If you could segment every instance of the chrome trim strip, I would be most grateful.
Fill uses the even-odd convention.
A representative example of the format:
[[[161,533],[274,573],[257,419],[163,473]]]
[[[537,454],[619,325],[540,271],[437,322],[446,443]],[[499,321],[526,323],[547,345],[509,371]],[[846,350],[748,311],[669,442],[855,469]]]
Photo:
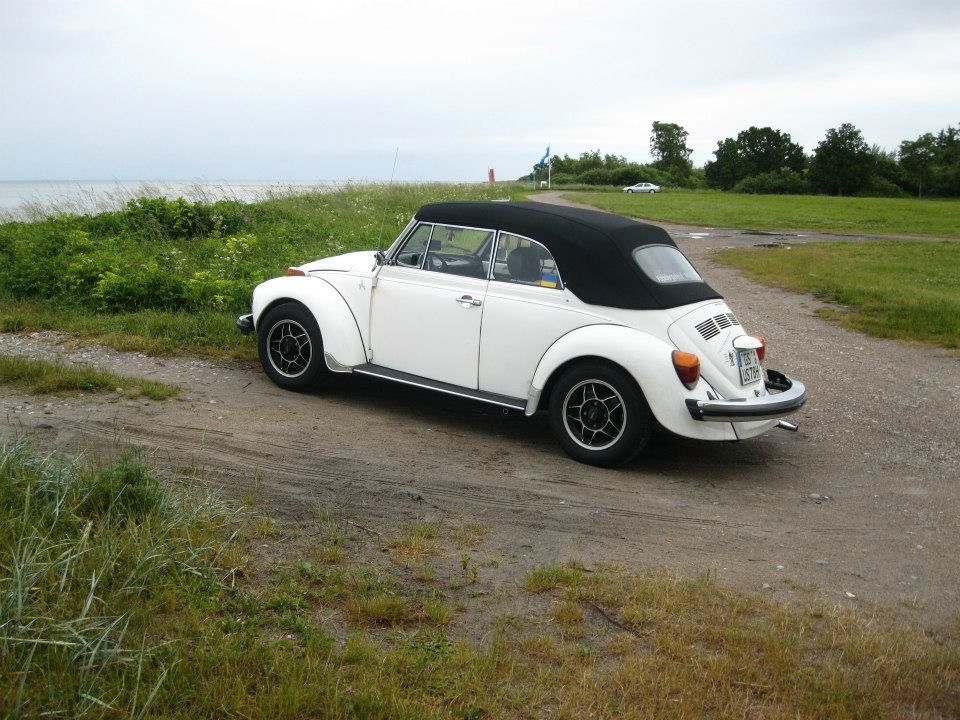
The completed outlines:
[[[689,399],[685,401],[692,418],[699,421],[734,422],[746,422],[776,419],[796,411],[806,402],[807,396],[805,386],[800,381],[790,378],[775,371],[767,371],[774,379],[766,381],[768,387],[781,387],[786,384],[788,388],[777,394],[756,398],[715,400],[701,400]]]
[[[425,389],[432,390],[446,394],[470,399],[516,410],[525,410],[525,404],[520,400],[500,400],[481,391],[472,391],[466,388],[453,389],[456,386],[449,386],[445,383],[436,383],[425,378],[416,380],[412,377],[398,377],[388,372],[381,372],[369,366],[357,366],[352,368],[352,372]]]

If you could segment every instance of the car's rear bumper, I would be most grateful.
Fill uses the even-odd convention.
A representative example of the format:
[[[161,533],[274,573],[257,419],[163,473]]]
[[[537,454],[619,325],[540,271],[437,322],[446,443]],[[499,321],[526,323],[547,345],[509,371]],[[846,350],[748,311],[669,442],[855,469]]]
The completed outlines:
[[[747,422],[778,418],[796,411],[806,402],[807,396],[805,386],[799,381],[788,377],[774,370],[767,370],[766,388],[781,392],[755,398],[704,400],[686,399],[686,405],[691,415],[695,420],[725,422]]]
[[[236,322],[236,327],[242,334],[247,335],[254,331],[255,328],[252,314],[240,315]]]

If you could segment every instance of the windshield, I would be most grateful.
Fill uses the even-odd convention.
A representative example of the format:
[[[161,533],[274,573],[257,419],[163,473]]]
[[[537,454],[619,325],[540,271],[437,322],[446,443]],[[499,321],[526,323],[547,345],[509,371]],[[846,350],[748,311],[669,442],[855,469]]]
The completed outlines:
[[[665,245],[650,245],[636,248],[632,254],[636,263],[649,278],[658,283],[663,285],[694,282],[702,282],[702,279],[686,257],[676,248]]]

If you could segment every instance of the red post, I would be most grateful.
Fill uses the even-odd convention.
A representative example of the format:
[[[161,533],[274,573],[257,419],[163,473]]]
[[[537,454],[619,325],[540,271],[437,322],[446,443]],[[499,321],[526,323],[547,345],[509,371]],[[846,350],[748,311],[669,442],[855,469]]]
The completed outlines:
[[[490,168],[488,172],[488,177],[489,183],[491,186],[495,184],[495,173],[493,168]]]

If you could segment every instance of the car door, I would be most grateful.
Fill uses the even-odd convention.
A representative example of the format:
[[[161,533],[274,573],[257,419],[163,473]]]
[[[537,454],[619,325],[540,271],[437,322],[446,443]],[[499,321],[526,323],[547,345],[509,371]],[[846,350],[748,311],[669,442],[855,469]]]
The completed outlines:
[[[562,283],[561,273],[548,249],[535,240],[507,232],[500,232],[484,309],[480,351],[479,390],[525,400],[538,364],[543,355],[554,342],[565,334],[579,327],[597,322],[596,316],[583,312],[570,302]]]
[[[415,228],[388,263],[380,269],[372,295],[371,314],[371,363],[426,378],[475,390],[478,386],[478,359],[481,323],[488,281],[487,277],[495,233],[491,230],[422,223]]]

